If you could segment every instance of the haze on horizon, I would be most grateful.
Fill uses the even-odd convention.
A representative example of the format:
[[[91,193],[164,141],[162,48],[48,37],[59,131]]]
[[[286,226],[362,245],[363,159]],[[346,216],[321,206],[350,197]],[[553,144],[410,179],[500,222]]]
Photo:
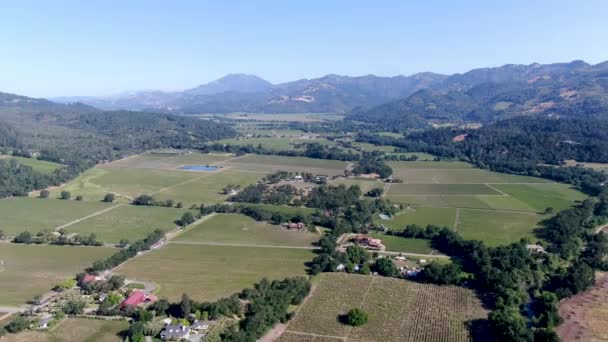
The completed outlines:
[[[202,2],[198,1],[137,1],[127,2],[114,0],[105,2],[47,1],[7,2],[0,4],[0,91],[38,97],[100,95],[143,89],[177,90],[193,87],[232,73],[254,74],[275,83],[322,76],[330,73],[353,76],[371,74],[382,76],[406,75],[426,71],[448,74],[512,63],[520,64],[566,62],[578,59],[594,64],[608,59],[608,45],[603,43],[608,33],[605,17],[608,2],[597,0],[578,2],[559,0],[526,1],[516,0],[501,4],[479,0],[453,1],[443,0],[419,2],[389,1],[370,2],[356,1],[313,1],[301,2],[267,1]]]

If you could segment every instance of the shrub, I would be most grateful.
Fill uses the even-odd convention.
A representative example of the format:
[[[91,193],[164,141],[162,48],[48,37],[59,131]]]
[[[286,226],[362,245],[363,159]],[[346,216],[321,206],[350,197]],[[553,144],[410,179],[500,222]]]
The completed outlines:
[[[359,326],[363,325],[367,323],[369,318],[367,312],[364,311],[358,308],[354,308],[349,311],[346,316],[346,322],[348,325],[355,326]]]

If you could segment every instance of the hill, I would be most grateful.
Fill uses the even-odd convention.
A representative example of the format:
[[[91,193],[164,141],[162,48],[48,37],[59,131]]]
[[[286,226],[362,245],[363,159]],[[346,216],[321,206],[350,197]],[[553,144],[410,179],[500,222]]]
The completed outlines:
[[[346,117],[351,120],[377,123],[390,127],[422,127],[429,123],[453,123],[476,122],[486,123],[524,115],[536,115],[597,118],[608,116],[608,63],[590,65],[581,61],[574,61],[570,63],[518,65],[507,65],[496,68],[475,69],[463,74],[452,75],[439,84],[419,91],[406,98],[369,108],[356,108]]]

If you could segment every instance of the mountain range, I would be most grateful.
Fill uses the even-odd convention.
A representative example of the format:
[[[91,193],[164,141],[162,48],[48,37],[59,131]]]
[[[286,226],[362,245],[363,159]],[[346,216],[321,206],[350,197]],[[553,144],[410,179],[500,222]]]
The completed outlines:
[[[537,114],[566,116],[573,115],[596,116],[608,115],[608,62],[592,65],[581,60],[567,63],[518,65],[510,64],[498,67],[474,69],[462,74],[444,75],[427,72],[406,76],[382,77],[372,75],[353,77],[330,74],[320,78],[298,80],[285,83],[273,84],[257,76],[242,74],[231,74],[217,80],[194,88],[176,92],[144,91],[105,97],[78,97],[56,98],[51,100],[66,103],[79,102],[102,109],[113,110],[119,109],[138,110],[185,114],[245,112],[266,113],[305,113],[310,112],[347,114],[347,119],[410,127],[421,127],[429,123],[478,122],[485,123],[516,116]]]

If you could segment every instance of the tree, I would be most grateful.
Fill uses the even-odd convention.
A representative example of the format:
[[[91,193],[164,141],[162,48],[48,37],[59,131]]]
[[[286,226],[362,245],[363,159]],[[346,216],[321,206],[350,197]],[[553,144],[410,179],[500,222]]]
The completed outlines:
[[[30,322],[25,316],[19,315],[12,321],[7,325],[5,327],[6,331],[10,332],[11,333],[17,333],[29,328],[31,323]]]
[[[195,218],[193,214],[189,212],[187,212],[183,214],[180,220],[180,225],[183,227],[187,226],[192,223],[195,222]]]
[[[359,326],[363,325],[367,323],[369,318],[367,312],[364,311],[358,308],[356,308],[349,310],[347,314],[346,321],[347,324],[353,326]]]
[[[182,294],[182,296],[180,304],[180,311],[181,317],[186,318],[189,316],[192,311],[192,301],[190,297],[186,294]]]
[[[86,305],[86,301],[83,300],[79,298],[71,298],[66,301],[63,306],[62,309],[63,312],[68,315],[73,315],[82,314]]]
[[[104,197],[102,202],[111,203],[115,200],[115,195],[112,193],[107,193]]]
[[[370,197],[381,197],[384,191],[384,189],[380,188],[375,188],[368,191],[366,195]]]
[[[134,199],[132,203],[135,205],[137,205],[150,206],[155,205],[155,201],[153,197],[148,195],[140,195]]]
[[[82,201],[83,200],[83,196],[82,195],[78,195],[74,198],[78,201]]]
[[[13,242],[18,243],[20,243],[29,244],[33,242],[33,238],[31,233],[28,231],[24,231],[16,236],[13,240]]]
[[[0,229],[0,240],[4,240],[6,236],[5,235],[4,231]]]
[[[44,189],[45,190],[41,190],[39,196],[41,198],[48,198],[50,194],[50,192],[48,190]]]
[[[398,271],[397,267],[396,266],[392,260],[387,257],[383,257],[376,260],[373,269],[379,274],[383,276],[391,277],[396,275]]]
[[[499,341],[528,341],[531,339],[530,332],[528,329],[526,320],[519,312],[517,308],[509,306],[494,311],[490,313],[489,318],[490,322],[494,328],[495,335]]]
[[[67,191],[61,191],[60,195],[60,199],[65,200],[69,200],[71,197],[71,193]]]
[[[177,208],[183,208],[183,203],[181,202],[176,202],[178,203],[174,206]]]

